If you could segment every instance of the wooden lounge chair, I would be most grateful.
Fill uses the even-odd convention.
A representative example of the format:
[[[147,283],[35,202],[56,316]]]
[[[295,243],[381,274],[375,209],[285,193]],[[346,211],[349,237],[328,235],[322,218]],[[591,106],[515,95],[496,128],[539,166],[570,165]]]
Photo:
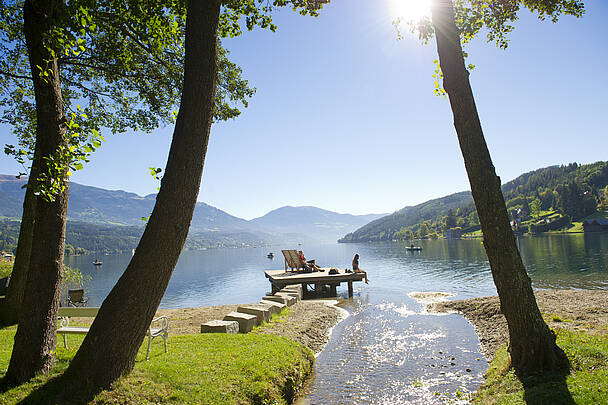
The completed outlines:
[[[281,250],[285,258],[285,270],[287,273],[288,268],[292,271],[297,271],[298,269],[305,268],[301,262],[298,252],[295,250]]]

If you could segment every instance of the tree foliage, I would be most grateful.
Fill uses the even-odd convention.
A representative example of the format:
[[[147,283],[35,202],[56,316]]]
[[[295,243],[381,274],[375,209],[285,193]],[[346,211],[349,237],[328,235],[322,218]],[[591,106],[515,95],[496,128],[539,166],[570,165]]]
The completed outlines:
[[[104,140],[100,131],[105,130],[113,134],[131,130],[148,132],[160,126],[173,123],[183,81],[183,38],[185,26],[185,5],[183,1],[168,1],[152,0],[143,2],[107,0],[103,1],[76,0],[68,2],[62,7],[58,25],[48,39],[47,45],[57,58],[60,75],[64,108],[68,115],[67,134],[70,149],[57,152],[56,160],[67,160],[71,171],[81,169],[89,156]],[[5,146],[5,151],[23,164],[32,159],[35,130],[35,103],[23,29],[23,1],[3,1],[0,20],[0,123],[10,125],[16,137],[16,143]],[[247,107],[248,100],[255,92],[242,77],[242,69],[228,59],[228,51],[220,47],[215,120],[233,119],[240,114],[240,105]],[[60,173],[50,171],[49,176],[59,177]]]

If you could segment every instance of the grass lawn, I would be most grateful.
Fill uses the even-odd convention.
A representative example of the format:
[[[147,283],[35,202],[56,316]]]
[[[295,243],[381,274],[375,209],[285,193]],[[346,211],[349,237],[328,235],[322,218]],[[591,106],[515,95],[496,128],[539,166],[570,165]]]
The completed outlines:
[[[525,383],[526,387],[515,375],[513,370],[508,370],[508,355],[505,346],[498,351],[485,376],[486,380],[475,395],[473,403],[480,404],[548,404],[552,405],[567,404],[608,404],[608,336],[593,336],[579,332],[572,332],[561,329],[557,331],[557,343],[566,353],[571,363],[571,373],[565,376],[545,375],[528,379]]]
[[[92,403],[149,404],[156,403],[181,404],[187,403],[210,404],[280,404],[286,402],[302,384],[311,371],[314,357],[310,350],[294,342],[282,337],[257,334],[198,334],[190,335],[169,336],[168,351],[165,355],[161,339],[156,339],[153,343],[149,361],[145,361],[146,340],[139,353],[133,372],[117,381],[112,390],[100,392]],[[39,376],[28,383],[0,393],[0,404],[18,404],[33,391],[64,371],[83,340],[83,336],[69,335],[68,340],[69,349],[65,350],[60,337],[57,349],[58,364],[49,376]],[[9,363],[16,327],[0,329],[0,377],[5,375]],[[44,392],[42,399],[29,400],[33,402],[45,401]]]

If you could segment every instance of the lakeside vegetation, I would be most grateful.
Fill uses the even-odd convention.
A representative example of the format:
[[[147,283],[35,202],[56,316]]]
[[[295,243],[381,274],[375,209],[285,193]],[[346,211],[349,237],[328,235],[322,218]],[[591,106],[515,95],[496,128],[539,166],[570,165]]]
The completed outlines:
[[[0,278],[3,278],[9,276],[12,272],[13,266],[13,262],[8,260],[2,259],[0,259]]]
[[[608,218],[608,162],[601,161],[591,164],[581,165],[573,163],[567,165],[547,167],[523,174],[502,186],[502,190],[509,215],[516,232],[536,234],[547,232],[583,232],[582,223],[583,219]],[[339,242],[360,242],[441,238],[448,229],[457,229],[465,236],[481,236],[479,220],[470,192],[461,192],[426,202],[413,207],[406,207],[392,214],[374,221],[345,236]]]
[[[564,329],[556,329],[557,343],[566,353],[571,365],[570,373],[566,375],[554,374],[548,374],[526,378],[522,381],[518,378],[513,370],[509,368],[509,356],[505,346],[498,351],[485,375],[486,380],[473,397],[473,403],[482,404],[593,404],[608,403],[608,338],[606,334],[599,336],[594,336],[581,332],[568,331]]]
[[[309,349],[283,337],[251,333],[247,334],[205,334],[170,336],[168,343],[168,353],[164,353],[162,345],[157,342],[152,344],[150,361],[145,361],[147,341],[141,347],[133,372],[119,379],[111,390],[102,391],[92,400],[94,404],[108,403],[139,404],[168,403],[172,404],[195,403],[208,404],[223,403],[228,404],[265,403],[280,404],[289,402],[311,371],[314,357]],[[79,348],[84,337],[69,335],[69,349],[64,349],[62,344],[57,346],[57,363],[49,375],[40,375],[28,382],[0,393],[0,404],[17,404],[24,400],[34,403],[52,403],[57,387],[51,382],[58,380]],[[0,376],[4,376],[9,363],[16,326],[0,329]]]

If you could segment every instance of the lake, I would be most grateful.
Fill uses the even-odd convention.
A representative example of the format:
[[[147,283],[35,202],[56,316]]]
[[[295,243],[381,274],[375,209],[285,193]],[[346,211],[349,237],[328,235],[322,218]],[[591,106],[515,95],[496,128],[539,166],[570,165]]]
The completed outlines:
[[[337,325],[327,346],[316,359],[316,380],[311,384],[305,403],[442,403],[447,400],[465,403],[460,394],[476,389],[487,366],[472,326],[459,315],[434,315],[423,312],[423,305],[407,295],[413,292],[426,291],[446,292],[458,299],[496,294],[483,246],[479,239],[467,240],[431,240],[419,242],[423,252],[407,252],[403,243],[307,245],[257,248],[219,249],[183,252],[161,303],[161,308],[193,307],[254,302],[269,290],[269,284],[263,274],[264,270],[284,268],[280,248],[301,248],[309,258],[315,258],[321,266],[350,267],[354,253],[360,253],[360,266],[368,272],[371,284],[355,283],[355,297],[346,308],[351,316]],[[518,246],[535,288],[565,288],[608,289],[608,234],[574,234],[518,238]],[[99,306],[130,261],[130,255],[100,256],[104,266],[94,267],[92,256],[70,257],[65,262],[91,276],[91,281],[86,287],[90,306]],[[343,297],[347,296],[346,285],[337,291]],[[274,261],[265,257],[270,250],[276,254]]]

